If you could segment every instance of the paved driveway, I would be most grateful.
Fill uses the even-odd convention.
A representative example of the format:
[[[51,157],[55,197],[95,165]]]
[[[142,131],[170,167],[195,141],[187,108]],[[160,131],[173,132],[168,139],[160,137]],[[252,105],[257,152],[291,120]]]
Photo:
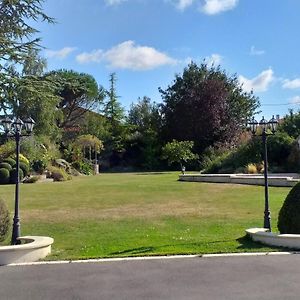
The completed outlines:
[[[28,299],[32,300],[37,299],[126,299],[130,300],[139,299],[204,299],[221,300],[232,299],[238,300],[249,299],[278,299],[282,300],[295,299],[300,300],[300,254],[293,255],[208,258],[183,258],[152,260],[124,261],[93,263],[76,263],[53,265],[18,266],[8,267],[0,267],[0,300]]]

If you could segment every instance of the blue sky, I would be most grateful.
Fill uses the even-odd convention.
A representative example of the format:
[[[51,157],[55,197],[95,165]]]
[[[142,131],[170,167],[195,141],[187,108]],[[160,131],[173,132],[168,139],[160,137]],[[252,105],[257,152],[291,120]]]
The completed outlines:
[[[180,73],[190,60],[200,63],[205,59],[210,62],[218,63],[231,74],[237,73],[246,90],[252,90],[260,98],[262,114],[269,118],[274,114],[285,115],[290,107],[297,111],[300,104],[300,66],[299,51],[300,47],[299,26],[300,0],[295,0],[47,0],[44,4],[45,12],[56,19],[57,24],[51,25],[43,23],[33,25],[39,29],[43,44],[47,48],[42,52],[48,61],[48,70],[65,68],[93,75],[99,84],[109,88],[109,74],[113,72],[117,74],[117,90],[122,104],[127,110],[132,102],[136,102],[138,97],[149,96],[154,102],[162,102],[158,87],[166,88],[174,79],[176,73]]]

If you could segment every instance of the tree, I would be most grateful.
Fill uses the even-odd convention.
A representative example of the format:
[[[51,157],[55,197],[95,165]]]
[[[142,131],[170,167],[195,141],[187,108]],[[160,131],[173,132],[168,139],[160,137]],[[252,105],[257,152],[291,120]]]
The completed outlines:
[[[152,170],[158,168],[159,164],[158,160],[159,160],[161,145],[160,133],[161,129],[161,119],[158,105],[155,103],[151,103],[151,99],[145,96],[143,98],[139,98],[137,103],[131,105],[127,119],[131,133],[126,148],[127,156],[131,157],[131,163],[136,163],[140,167]]]
[[[199,66],[193,62],[184,69],[182,76],[176,75],[174,83],[165,90],[159,89],[163,99],[162,111],[164,131],[164,136],[166,140],[176,139],[179,140],[189,140],[194,141],[196,150],[199,154],[208,146],[218,143],[233,143],[243,124],[252,116],[259,105],[258,99],[251,93],[244,92],[236,77],[227,75],[220,67],[210,67],[204,63]]]
[[[98,108],[104,97],[104,91],[102,87],[98,85],[95,79],[90,74],[80,73],[70,70],[59,70],[50,72],[45,75],[45,78],[53,82],[53,83],[56,88],[56,95],[60,97],[60,101],[56,107],[63,112],[63,119],[57,124],[61,128],[66,128],[74,125],[74,122],[78,123],[88,111]]]
[[[34,37],[38,31],[30,25],[31,22],[40,20],[53,23],[53,19],[49,17],[44,13],[41,5],[44,0],[2,0],[0,3],[0,105],[3,110],[7,109],[8,107],[7,99],[10,99],[8,89],[15,84],[15,73],[14,64],[23,64],[30,54],[31,49],[39,49],[40,38]]]
[[[290,109],[290,114],[285,116],[283,122],[279,124],[278,130],[281,131],[283,131],[287,133],[292,137],[294,138],[298,138],[300,135],[300,112],[295,113],[291,110]]]
[[[193,141],[179,141],[173,140],[173,141],[166,144],[162,149],[162,158],[168,160],[168,164],[170,165],[174,163],[180,163],[181,169],[181,170],[185,170],[182,168],[184,167],[183,163],[185,162],[185,163],[191,160],[194,160],[198,158],[198,155],[193,153],[192,149],[194,145]]]
[[[119,96],[117,96],[116,87],[116,74],[112,73],[110,76],[110,87],[108,91],[106,91],[106,99],[104,103],[103,113],[107,120],[108,127],[107,127],[110,133],[110,137],[105,141],[106,149],[104,156],[110,161],[110,165],[118,165],[122,159],[122,157],[125,151],[124,146],[125,141],[127,136],[127,128],[124,122],[125,117],[124,114],[124,110],[118,100]]]
[[[106,92],[107,100],[104,104],[104,111],[103,109],[104,114],[109,121],[112,127],[113,128],[119,125],[119,123],[123,121],[124,117],[124,110],[121,106],[121,105],[118,101],[119,96],[117,96],[116,89],[116,74],[111,72],[110,77],[110,89]]]

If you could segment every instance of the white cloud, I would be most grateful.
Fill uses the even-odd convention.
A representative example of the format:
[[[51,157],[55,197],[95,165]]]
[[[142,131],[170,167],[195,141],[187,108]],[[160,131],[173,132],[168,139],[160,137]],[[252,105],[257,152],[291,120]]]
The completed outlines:
[[[214,66],[212,65],[216,66],[220,65],[221,61],[222,63],[223,57],[219,54],[213,54],[210,56],[205,58],[205,62],[206,61],[208,66]]]
[[[283,82],[282,88],[283,87],[285,89],[295,89],[300,88],[300,78],[297,78],[293,80],[285,79]]]
[[[128,1],[126,0],[105,0],[105,3],[110,6],[117,5],[123,2]]]
[[[143,70],[148,70],[165,65],[170,65],[177,64],[178,61],[168,56],[167,54],[160,52],[154,48],[145,46],[136,45],[134,41],[129,40],[119,44],[106,51],[99,49],[94,51],[90,53],[82,53],[77,56],[76,59],[79,63],[98,62],[98,63],[103,61],[107,63],[109,67],[120,69]]]
[[[190,6],[194,3],[194,0],[177,0],[175,3],[176,8],[180,10],[183,10]]]
[[[238,4],[239,0],[204,0],[205,2],[205,4],[201,7],[201,11],[205,13],[205,14],[212,15],[218,14],[222,12],[227,11],[232,9]]]
[[[265,51],[263,50],[259,50],[254,47],[256,46],[251,46],[250,51],[250,55],[255,56],[259,56],[265,54]]]
[[[292,98],[291,98],[289,102],[291,104],[300,104],[300,96],[296,96]]]
[[[103,58],[103,51],[99,49],[100,50],[94,50],[91,52],[90,53],[84,52],[76,56],[76,60],[80,63],[88,63],[92,62],[99,63]]]
[[[243,76],[239,76],[239,82],[243,85],[243,89],[248,92],[252,91],[257,92],[263,92],[268,90],[269,85],[273,82],[274,78],[274,74],[273,70],[270,68],[268,69],[263,71],[257,76],[252,79],[247,79],[247,78]]]
[[[70,54],[76,50],[76,48],[74,47],[65,47],[59,50],[47,50],[45,51],[46,57],[50,58],[54,58],[63,59],[67,57]]]

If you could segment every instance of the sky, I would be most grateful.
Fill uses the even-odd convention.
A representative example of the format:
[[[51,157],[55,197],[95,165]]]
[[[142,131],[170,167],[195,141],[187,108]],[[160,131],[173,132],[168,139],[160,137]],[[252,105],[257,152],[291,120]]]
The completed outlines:
[[[109,88],[109,74],[115,72],[117,76],[117,83],[116,87],[120,102],[127,109],[140,97],[147,96],[157,103],[163,102],[157,88],[166,89],[175,80],[175,74],[180,74],[191,60],[200,63],[205,59],[208,64],[218,64],[230,74],[236,74],[246,91],[253,91],[261,103],[259,118],[263,115],[267,118],[271,118],[273,114],[282,116],[288,113],[290,108],[297,112],[300,107],[300,66],[299,51],[300,47],[299,26],[300,0],[295,0],[46,0],[43,5],[45,13],[56,19],[56,24],[35,23],[34,27],[40,31],[39,35],[45,48],[41,54],[47,58],[49,70],[65,68],[93,75],[100,85]]]

